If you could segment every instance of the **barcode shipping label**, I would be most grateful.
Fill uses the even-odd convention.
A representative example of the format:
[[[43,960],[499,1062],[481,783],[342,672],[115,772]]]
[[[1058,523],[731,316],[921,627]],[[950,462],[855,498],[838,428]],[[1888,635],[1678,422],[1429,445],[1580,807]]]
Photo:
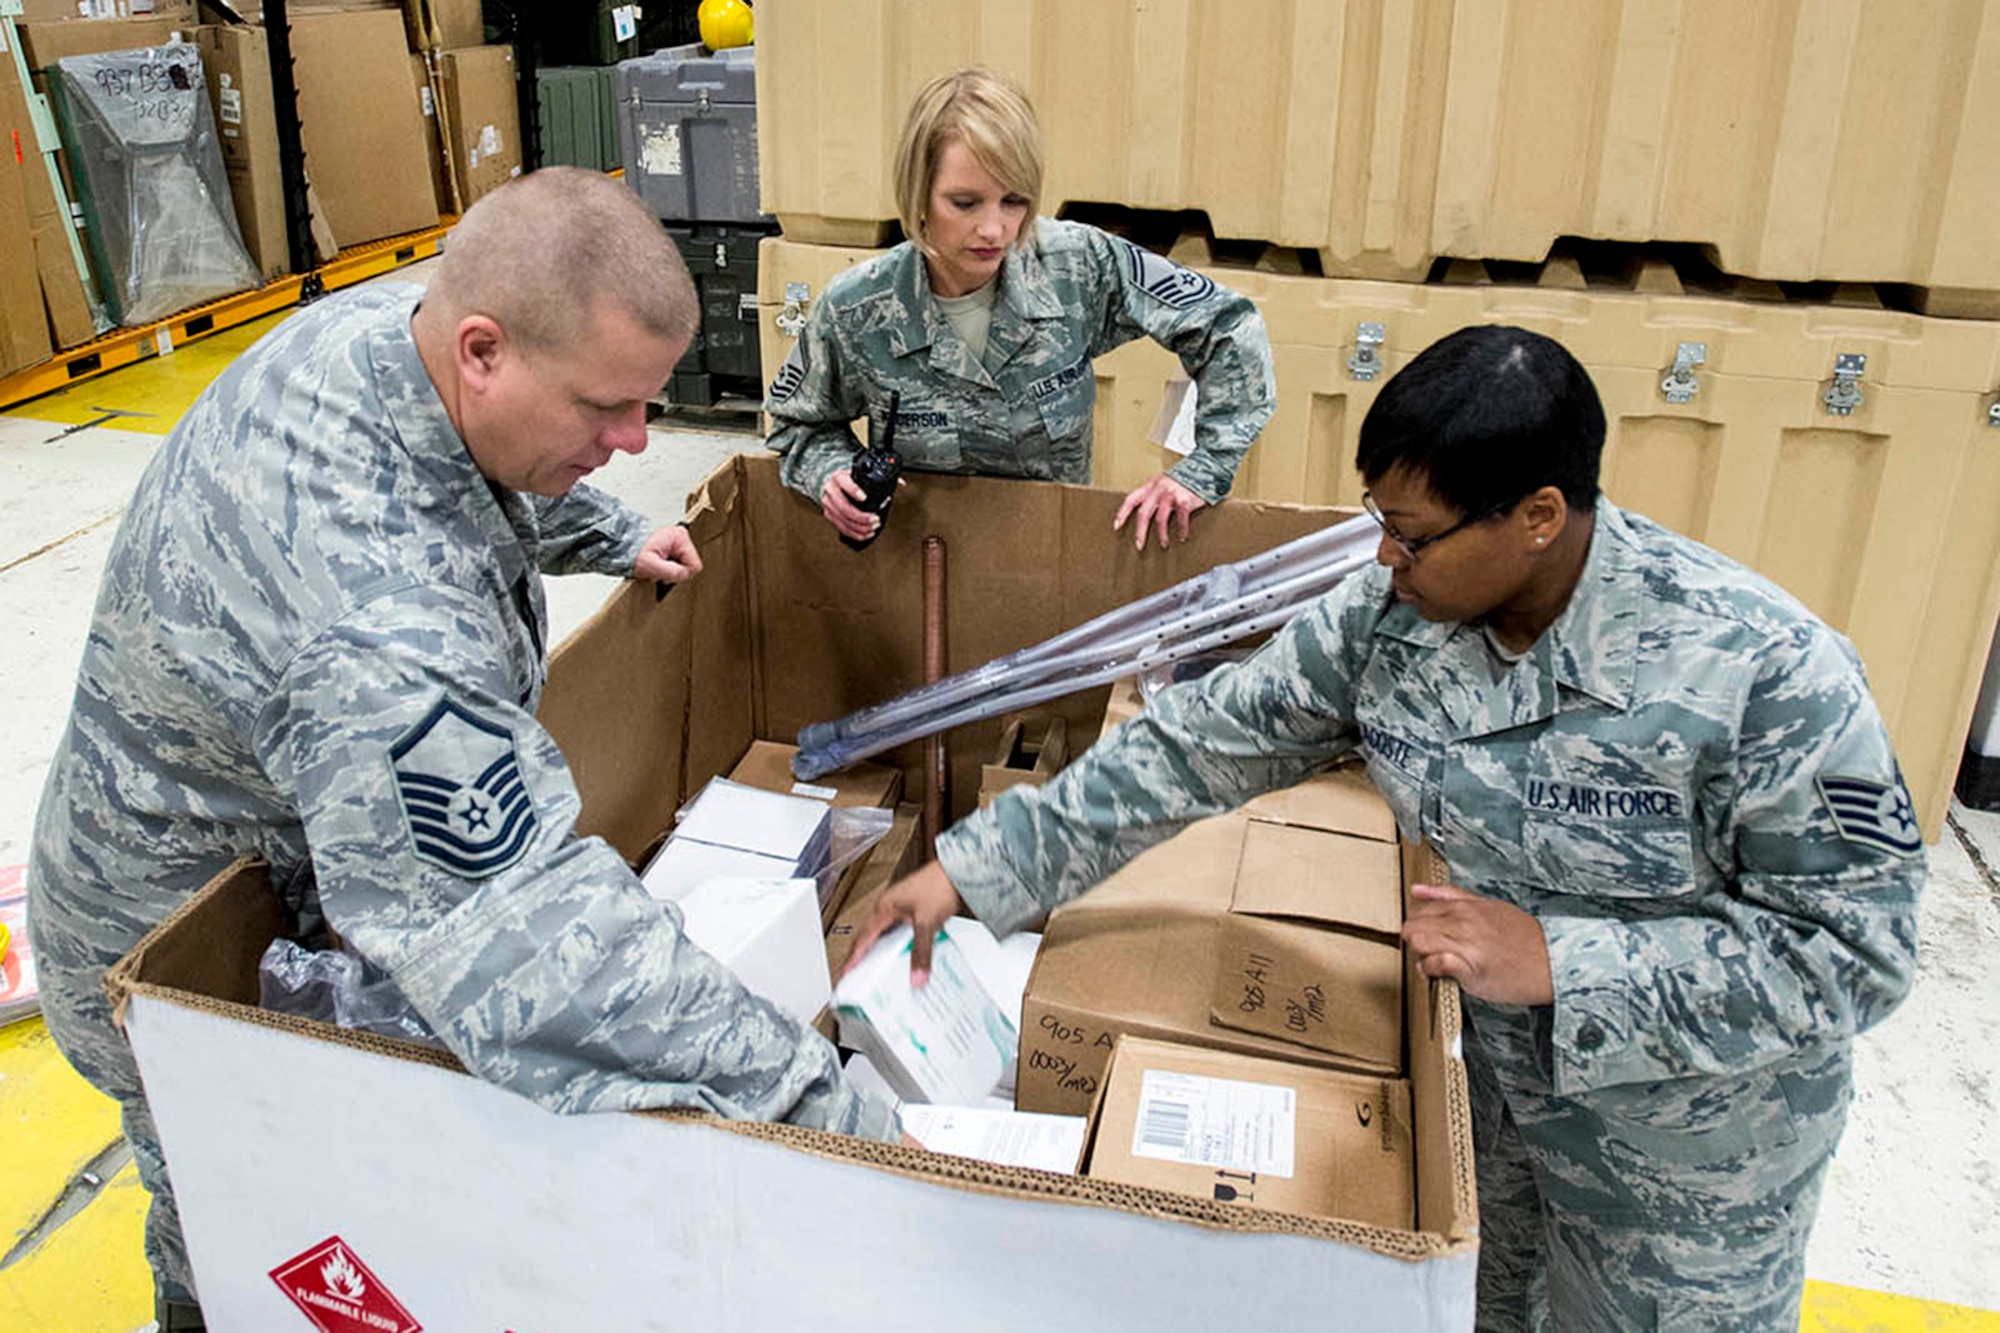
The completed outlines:
[[[1146,1070],[1143,1075],[1132,1153],[1136,1156],[1290,1178],[1295,1171],[1296,1092],[1290,1087],[1200,1076],[1160,1070]]]

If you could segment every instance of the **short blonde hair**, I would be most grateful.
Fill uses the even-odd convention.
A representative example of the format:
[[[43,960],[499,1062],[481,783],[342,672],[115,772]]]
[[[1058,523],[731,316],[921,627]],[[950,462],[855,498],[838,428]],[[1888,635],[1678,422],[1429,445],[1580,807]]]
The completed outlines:
[[[931,189],[944,148],[953,141],[963,142],[976,160],[1007,192],[1027,200],[1029,219],[1036,215],[1041,193],[1043,162],[1038,122],[1026,96],[1009,81],[985,67],[971,67],[936,77],[916,95],[904,124],[895,164],[895,194],[905,236],[929,254],[923,233]],[[1023,226],[1015,244],[1023,247],[1031,240],[1032,227]]]
[[[595,311],[602,304],[628,313],[650,334],[675,341],[692,338],[699,325],[699,303],[687,268],[661,223],[628,187],[598,172],[558,165],[523,175],[476,201],[451,232],[425,299],[451,322],[476,313],[493,318],[511,336],[535,351],[570,350],[590,334]]]

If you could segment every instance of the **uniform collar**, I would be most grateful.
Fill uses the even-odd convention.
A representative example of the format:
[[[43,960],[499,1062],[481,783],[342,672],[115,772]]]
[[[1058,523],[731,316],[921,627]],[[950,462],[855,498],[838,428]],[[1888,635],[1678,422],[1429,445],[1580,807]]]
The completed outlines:
[[[997,279],[999,286],[992,309],[984,362],[976,362],[932,295],[923,255],[914,243],[905,242],[905,254],[892,282],[901,312],[900,320],[889,329],[890,351],[900,358],[929,348],[931,368],[988,387],[998,388],[990,373],[1003,367],[1033,336],[1033,321],[1064,317],[1064,307],[1041,262],[1039,244],[1009,250]]]
[[[424,293],[413,287],[385,310],[388,317],[370,336],[370,356],[382,405],[395,433],[420,474],[441,491],[436,503],[453,509],[476,525],[499,555],[510,583],[526,570],[538,532],[531,504],[523,497],[487,481],[453,423],[439,393],[423,363],[409,322]]]
[[[1635,679],[1641,588],[1638,541],[1619,509],[1600,494],[1595,507],[1591,545],[1582,574],[1566,608],[1542,638],[1550,650],[1550,663],[1558,683],[1618,709],[1630,707]]]
[[[1424,675],[1458,738],[1469,738],[1545,720],[1561,710],[1564,689],[1621,710],[1630,706],[1635,676],[1640,593],[1637,542],[1619,510],[1600,496],[1595,509],[1591,545],[1575,590],[1563,611],[1522,659],[1494,678],[1483,628],[1463,622],[1426,622],[1408,607],[1389,606],[1375,632],[1432,651]]]

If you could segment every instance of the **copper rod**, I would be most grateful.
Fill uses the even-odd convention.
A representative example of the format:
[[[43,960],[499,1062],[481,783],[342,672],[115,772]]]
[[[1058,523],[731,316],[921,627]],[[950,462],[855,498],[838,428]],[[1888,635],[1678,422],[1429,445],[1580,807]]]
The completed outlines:
[[[924,683],[931,684],[943,679],[948,672],[946,626],[946,575],[947,553],[945,539],[932,534],[923,541],[923,575]],[[935,840],[943,830],[949,807],[949,761],[944,734],[940,731],[926,739],[924,809],[926,859],[935,859]]]

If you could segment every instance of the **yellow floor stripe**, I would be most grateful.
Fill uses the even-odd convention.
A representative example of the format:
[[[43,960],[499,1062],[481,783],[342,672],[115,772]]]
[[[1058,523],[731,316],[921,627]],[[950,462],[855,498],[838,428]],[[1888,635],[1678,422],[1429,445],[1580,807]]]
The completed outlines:
[[[104,409],[148,414],[115,419],[107,424],[118,429],[163,435],[168,433],[198,395],[258,338],[296,311],[287,309],[180,347],[168,355],[149,358],[98,379],[89,380],[27,401],[4,415],[71,425],[94,420]]]
[[[2000,1333],[2000,1313],[1814,1281],[1806,1283],[1800,1333]]]
[[[0,1327],[23,1330],[62,1330],[66,1333],[131,1333],[150,1322],[153,1311],[152,1277],[143,1256],[143,1226],[149,1198],[138,1182],[135,1168],[128,1164],[91,1203],[45,1243],[0,1274]]]
[[[0,1144],[4,1144],[0,1175],[0,1253],[4,1253],[56,1201],[70,1177],[121,1134],[116,1103],[95,1090],[71,1069],[38,1018],[0,1029]]]

